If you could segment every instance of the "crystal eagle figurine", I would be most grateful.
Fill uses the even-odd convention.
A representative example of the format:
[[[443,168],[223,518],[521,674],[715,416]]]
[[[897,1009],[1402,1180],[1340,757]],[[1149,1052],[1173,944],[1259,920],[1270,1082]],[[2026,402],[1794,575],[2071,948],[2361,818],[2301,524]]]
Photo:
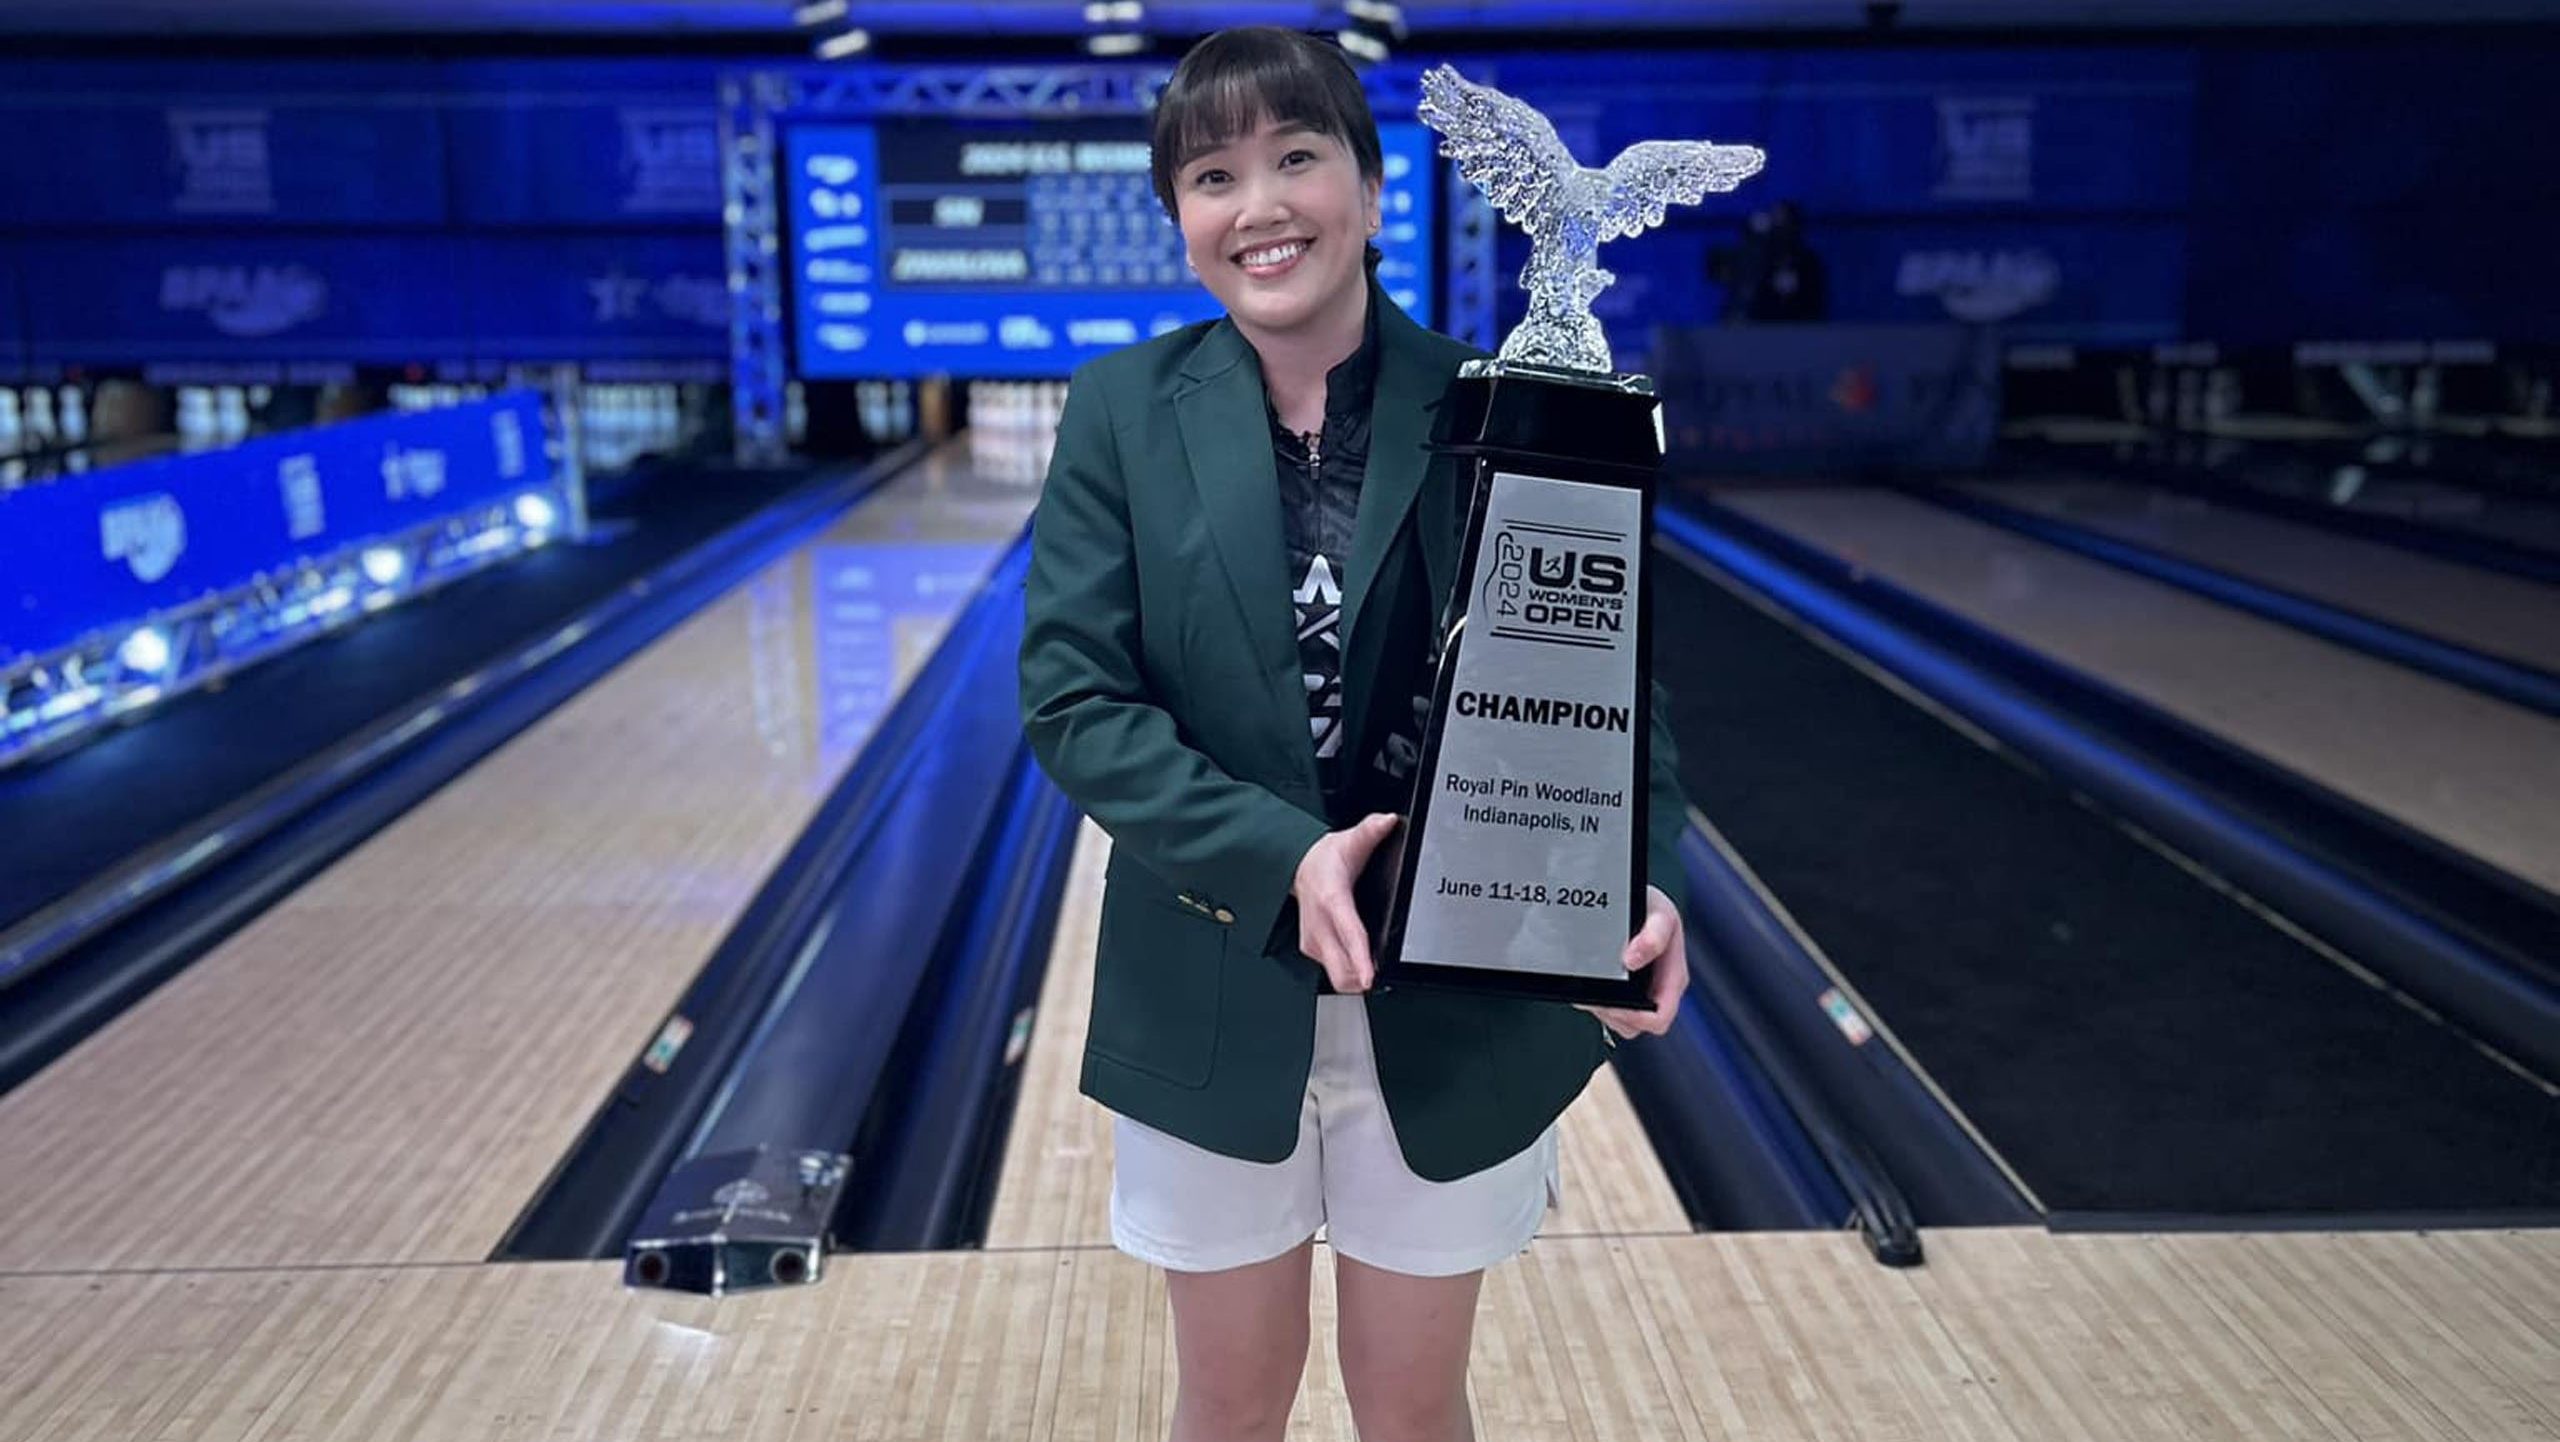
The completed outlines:
[[[1616,278],[1596,262],[1599,243],[1641,233],[1662,223],[1670,204],[1696,204],[1709,192],[1729,192],[1762,169],[1766,155],[1757,147],[1694,141],[1646,141],[1628,147],[1602,170],[1579,165],[1544,115],[1523,101],[1465,79],[1445,64],[1424,73],[1419,118],[1443,136],[1441,149],[1502,216],[1530,234],[1533,249],[1520,283],[1531,294],[1527,316],[1499,348],[1502,362],[1609,376],[1615,371],[1603,328],[1589,306]]]

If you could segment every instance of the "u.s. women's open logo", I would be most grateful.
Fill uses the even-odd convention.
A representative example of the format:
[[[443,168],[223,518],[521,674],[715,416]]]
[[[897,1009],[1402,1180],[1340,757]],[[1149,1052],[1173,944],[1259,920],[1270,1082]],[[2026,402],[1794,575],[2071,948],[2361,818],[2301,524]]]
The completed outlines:
[[[1613,531],[1509,519],[1499,524],[1480,597],[1495,635],[1611,650],[1632,627],[1625,534]]]

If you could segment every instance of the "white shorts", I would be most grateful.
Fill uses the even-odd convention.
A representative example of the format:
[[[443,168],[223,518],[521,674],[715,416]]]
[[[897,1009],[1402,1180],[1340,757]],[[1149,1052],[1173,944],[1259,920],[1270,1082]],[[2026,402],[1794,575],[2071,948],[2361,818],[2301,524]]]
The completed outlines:
[[[1448,1184],[1428,1181],[1410,1171],[1396,1142],[1377,1080],[1365,1003],[1357,996],[1318,996],[1313,1060],[1294,1153],[1279,1164],[1256,1163],[1214,1153],[1123,1116],[1116,1117],[1111,1223],[1115,1246],[1139,1260],[1173,1271],[1211,1273],[1279,1257],[1323,1230],[1335,1251],[1378,1269],[1416,1276],[1457,1276],[1508,1259],[1526,1248],[1558,1193],[1557,1134],[1552,1125],[1521,1154]]]

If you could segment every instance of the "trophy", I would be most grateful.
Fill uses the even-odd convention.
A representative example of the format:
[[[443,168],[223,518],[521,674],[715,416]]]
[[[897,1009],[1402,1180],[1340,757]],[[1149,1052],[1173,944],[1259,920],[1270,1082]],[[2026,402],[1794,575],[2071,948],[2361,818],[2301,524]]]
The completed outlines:
[[[1521,283],[1530,296],[1527,316],[1492,360],[1469,361],[1452,382],[1434,421],[1432,448],[1453,455],[1472,501],[1406,827],[1387,862],[1394,882],[1375,947],[1379,983],[1427,985],[1649,1010],[1649,986],[1622,966],[1623,948],[1643,922],[1649,762],[1649,558],[1652,489],[1664,446],[1661,417],[1649,378],[1615,372],[1605,334],[1589,306],[1615,278],[1597,265],[1598,245],[1660,225],[1668,207],[1734,188],[1764,166],[1754,147],[1665,140],[1631,145],[1601,170],[1580,166],[1536,109],[1439,66],[1423,75],[1420,118],[1442,135],[1442,154],[1534,243]]]

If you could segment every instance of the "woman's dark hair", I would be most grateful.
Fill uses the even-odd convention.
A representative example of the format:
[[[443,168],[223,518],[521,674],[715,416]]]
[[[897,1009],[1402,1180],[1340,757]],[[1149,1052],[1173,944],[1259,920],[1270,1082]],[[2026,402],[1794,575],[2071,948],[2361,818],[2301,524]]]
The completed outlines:
[[[1178,219],[1174,182],[1181,168],[1191,160],[1251,132],[1263,120],[1298,124],[1339,141],[1352,153],[1363,179],[1383,179],[1379,133],[1360,79],[1347,57],[1335,46],[1309,35],[1278,27],[1260,26],[1228,29],[1199,42],[1184,56],[1160,97],[1153,117],[1151,178],[1167,215]]]

